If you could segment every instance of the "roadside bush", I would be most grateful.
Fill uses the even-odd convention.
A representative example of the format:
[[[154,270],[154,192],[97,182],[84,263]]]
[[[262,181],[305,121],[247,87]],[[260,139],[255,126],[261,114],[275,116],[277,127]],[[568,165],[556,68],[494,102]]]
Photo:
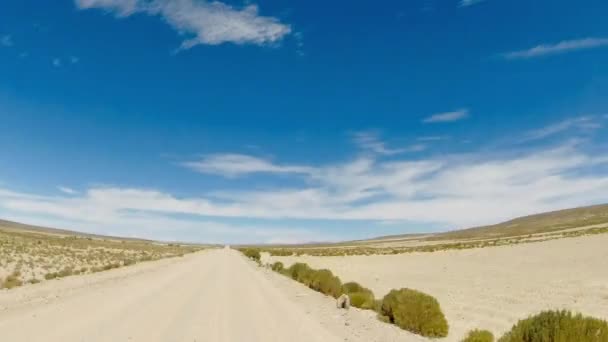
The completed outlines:
[[[353,292],[348,294],[348,297],[350,297],[350,305],[360,309],[369,310],[374,310],[376,301],[374,295],[371,291],[366,291],[362,292]]]
[[[301,283],[318,292],[337,298],[342,294],[342,285],[341,280],[330,271],[326,269],[318,270],[314,270],[304,263],[295,263],[286,269],[281,269],[279,272]],[[273,265],[273,270],[277,264]],[[281,263],[278,267],[282,267]]]
[[[412,289],[403,288],[399,290],[393,290],[383,298],[381,310],[381,314],[387,317],[390,322],[395,324],[403,329],[419,334],[426,337],[446,337],[449,329],[448,324],[438,302],[434,297]]]
[[[245,256],[255,261],[257,261],[259,262],[261,258],[261,254],[260,254],[259,250],[255,249],[246,249],[242,251]]]
[[[374,294],[370,291],[365,291],[363,292],[358,292],[348,293],[350,300],[351,306],[367,310],[375,310],[375,299]]]
[[[73,275],[73,270],[69,268],[65,268],[58,272],[58,277],[65,277]]]
[[[461,341],[464,342],[494,342],[494,338],[493,334],[489,331],[485,330],[480,330],[476,329],[471,331],[467,334],[467,336]]]
[[[570,311],[545,311],[520,321],[512,327],[511,331],[502,336],[498,341],[501,342],[567,342],[571,341],[584,342],[603,342],[608,341],[608,322],[591,317],[585,317],[580,314],[573,315]]]
[[[338,277],[333,275],[332,271],[325,269],[316,271],[312,271],[309,288],[310,287],[315,290],[324,294],[329,295],[335,298],[339,297],[342,293],[342,285],[341,281]]]
[[[44,277],[46,280],[50,280],[54,279],[58,277],[58,274],[55,272],[50,272],[52,273],[48,273],[44,275]]]
[[[282,272],[284,268],[284,264],[281,262],[277,261],[271,266],[272,270],[278,272]]]
[[[376,303],[375,297],[372,291],[366,288],[355,282],[349,282],[342,285],[342,291],[349,296],[351,306],[363,309],[371,310],[375,310],[377,306]]]
[[[0,288],[13,289],[11,288],[22,286],[23,284],[22,280],[18,278],[18,274],[20,274],[16,272],[6,277],[4,281],[0,283]]]
[[[346,282],[348,283],[344,283],[342,287],[344,293],[349,294],[347,293],[362,292],[365,290],[369,290],[367,289],[356,282]]]
[[[310,274],[312,270],[307,264],[303,263],[295,263],[287,269],[287,274],[293,279],[299,282],[300,282],[304,283],[305,279],[310,277]]]

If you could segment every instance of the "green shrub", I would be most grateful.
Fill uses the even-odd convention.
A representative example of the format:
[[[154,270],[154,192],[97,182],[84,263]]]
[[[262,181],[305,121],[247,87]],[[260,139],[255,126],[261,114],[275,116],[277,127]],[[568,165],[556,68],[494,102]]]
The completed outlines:
[[[481,330],[475,329],[476,330],[471,330],[467,335],[462,341],[463,342],[494,342],[494,338],[493,334],[489,331],[485,330]]]
[[[377,307],[376,301],[373,293],[370,289],[366,288],[355,282],[349,282],[342,285],[342,291],[350,297],[350,305],[358,308],[371,310],[375,310]]]
[[[69,268],[65,268],[58,272],[58,277],[65,277],[73,275],[73,270]]]
[[[44,277],[46,280],[50,280],[54,279],[58,277],[58,274],[55,272],[50,272],[52,273],[48,273],[44,275]]]
[[[608,341],[608,322],[591,317],[585,317],[580,314],[574,315],[571,312],[565,311],[545,311],[520,321],[512,327],[511,331],[502,336],[498,341],[501,342],[568,342],[572,341],[581,342],[603,342]]]
[[[341,281],[338,277],[333,275],[332,271],[325,269],[316,271],[312,271],[309,285],[312,289],[335,298],[339,297],[342,293],[342,285]]]
[[[374,294],[370,291],[363,291],[361,292],[356,292],[348,293],[350,300],[350,304],[355,307],[367,310],[375,310],[376,304]]]
[[[377,298],[374,302],[374,306],[373,310],[378,313],[380,314],[381,313],[382,305],[382,300],[378,299]]]
[[[307,264],[303,263],[295,263],[287,269],[287,274],[293,279],[299,282],[303,283],[305,279],[309,277],[312,270]]]
[[[381,314],[388,317],[390,321],[403,329],[428,337],[445,337],[448,333],[448,324],[437,300],[433,297],[418,291],[405,288],[398,290],[393,290],[385,296],[382,303]]]
[[[365,290],[369,290],[355,282],[348,282],[344,284],[343,284],[342,288],[344,293],[348,294],[349,293],[358,292],[362,292]]]
[[[255,261],[260,261],[261,257],[259,250],[255,249],[246,249],[242,251],[245,256]]]
[[[277,272],[281,272],[284,268],[284,264],[282,262],[276,261],[272,266],[272,270]]]
[[[283,274],[309,287],[314,290],[333,297],[336,298],[342,294],[342,285],[341,280],[330,271],[326,269],[318,270],[314,270],[304,263],[295,263],[288,268],[280,271]]]
[[[11,288],[22,286],[23,284],[22,280],[18,278],[19,273],[15,272],[11,275],[7,276],[5,280],[4,281],[0,283],[0,288],[13,289]]]

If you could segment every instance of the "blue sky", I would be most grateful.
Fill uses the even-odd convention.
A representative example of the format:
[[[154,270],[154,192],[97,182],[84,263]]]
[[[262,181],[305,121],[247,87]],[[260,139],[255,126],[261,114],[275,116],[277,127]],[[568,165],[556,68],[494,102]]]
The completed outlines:
[[[608,202],[608,31],[606,2],[472,0],[357,2],[274,1],[132,0],[66,0],[46,4],[31,0],[7,1],[0,4],[0,218],[90,232],[161,239],[216,242],[293,242],[353,239],[390,234],[444,230],[498,222],[516,216],[569,207]]]

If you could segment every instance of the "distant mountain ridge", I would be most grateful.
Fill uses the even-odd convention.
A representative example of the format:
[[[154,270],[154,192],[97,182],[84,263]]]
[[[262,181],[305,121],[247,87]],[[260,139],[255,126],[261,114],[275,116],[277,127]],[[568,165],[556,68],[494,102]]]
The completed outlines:
[[[377,237],[369,239],[331,243],[317,242],[297,245],[329,245],[362,244],[373,241],[378,242],[390,240],[397,240],[414,239],[422,241],[474,239],[500,238],[552,232],[562,230],[600,224],[608,224],[608,204],[595,205],[554,211],[530,215],[516,218],[497,224],[436,233],[403,234]],[[153,240],[135,238],[108,236],[79,232],[70,230],[51,228],[31,225],[0,219],[0,230],[5,229],[16,231],[26,231],[50,234],[69,235],[96,238],[149,241]],[[278,245],[270,243],[269,247]]]
[[[598,224],[608,224],[608,204],[595,205],[554,211],[536,214],[515,218],[498,224],[455,230],[427,235],[423,240],[473,239],[480,238],[497,238],[526,235],[550,232]],[[414,234],[405,234],[401,235],[394,235],[374,238],[369,240],[385,240],[403,238],[411,238]]]

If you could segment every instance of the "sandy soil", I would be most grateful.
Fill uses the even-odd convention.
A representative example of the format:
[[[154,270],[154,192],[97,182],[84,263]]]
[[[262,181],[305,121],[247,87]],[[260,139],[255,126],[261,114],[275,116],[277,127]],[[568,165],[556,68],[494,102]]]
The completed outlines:
[[[0,292],[0,330],[3,341],[190,341],[220,342],[261,341],[301,342],[318,341],[328,342],[339,341],[416,341],[420,338],[377,320],[372,312],[355,309],[343,310],[336,309],[334,300],[273,272],[259,267],[236,251],[225,249],[206,251],[176,258],[146,263],[100,273],[66,278]]]
[[[441,304],[450,325],[450,334],[444,341],[459,341],[469,329],[478,328],[489,329],[499,336],[520,319],[545,309],[570,309],[608,320],[608,234],[603,234],[526,244],[477,249],[395,255],[328,257],[271,257],[268,261],[282,261],[287,266],[296,261],[307,262],[311,267],[332,269],[344,281],[356,281],[372,289],[379,298],[392,289],[406,287],[420,290],[435,296]]]

